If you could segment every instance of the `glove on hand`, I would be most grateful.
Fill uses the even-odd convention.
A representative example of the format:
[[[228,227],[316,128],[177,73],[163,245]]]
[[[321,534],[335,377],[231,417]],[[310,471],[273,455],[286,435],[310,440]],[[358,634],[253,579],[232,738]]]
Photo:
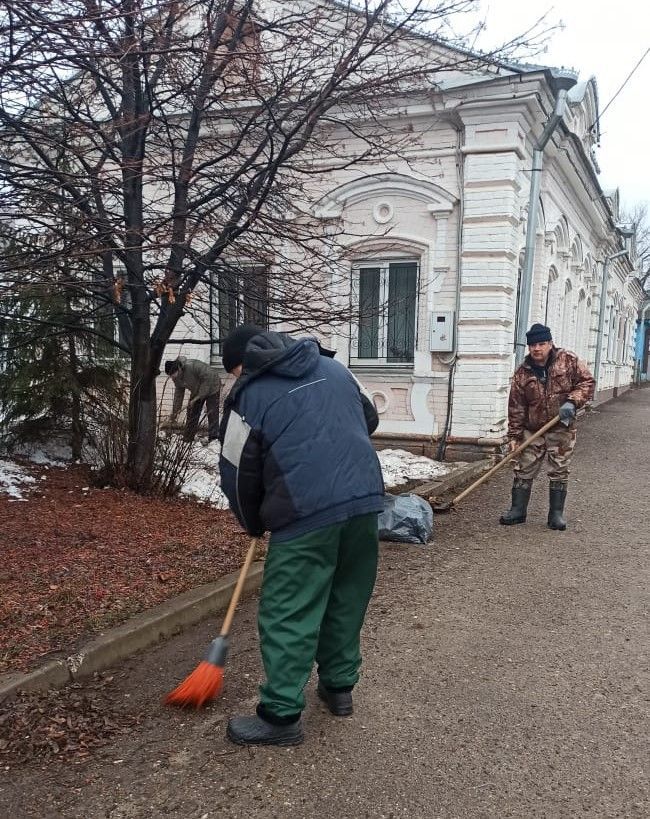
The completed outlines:
[[[572,420],[576,418],[576,410],[575,406],[572,402],[568,401],[560,406],[559,410],[560,422],[568,426]]]

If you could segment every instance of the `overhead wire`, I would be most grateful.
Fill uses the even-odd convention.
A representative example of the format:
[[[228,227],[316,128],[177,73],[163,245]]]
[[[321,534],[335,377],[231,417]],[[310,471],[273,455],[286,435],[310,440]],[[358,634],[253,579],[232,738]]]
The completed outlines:
[[[650,51],[650,46],[641,57],[627,76],[621,85],[604,108],[598,115],[590,127],[590,131],[600,124],[602,117],[621,92],[638,69]]]

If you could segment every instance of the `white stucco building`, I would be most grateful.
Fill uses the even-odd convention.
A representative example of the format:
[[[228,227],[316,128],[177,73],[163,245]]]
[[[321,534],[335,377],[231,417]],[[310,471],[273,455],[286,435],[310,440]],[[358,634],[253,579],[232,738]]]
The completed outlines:
[[[550,326],[557,344],[575,350],[598,374],[598,400],[604,400],[629,387],[633,377],[635,319],[644,295],[634,274],[634,258],[619,227],[618,195],[601,190],[595,153],[599,137],[596,81],[577,84],[572,76],[543,67],[510,65],[477,71],[446,73],[439,82],[404,97],[393,111],[417,138],[390,161],[324,173],[314,179],[314,213],[342,239],[337,265],[340,271],[325,298],[351,302],[353,318],[348,327],[320,328],[320,336],[355,373],[373,396],[380,415],[379,440],[410,445],[430,455],[444,452],[450,458],[470,458],[504,443],[509,385],[515,362],[515,333],[527,232],[534,231],[534,254],[527,325],[539,321]],[[180,345],[168,344],[166,358],[180,354],[219,363],[219,345],[191,344],[192,338],[204,341],[206,332],[187,316],[175,335],[191,340]],[[534,225],[529,223],[531,172],[534,148],[555,108],[562,88],[569,92],[543,153]],[[211,337],[219,338],[219,299],[212,310]],[[349,134],[341,135],[341,157],[355,153]]]

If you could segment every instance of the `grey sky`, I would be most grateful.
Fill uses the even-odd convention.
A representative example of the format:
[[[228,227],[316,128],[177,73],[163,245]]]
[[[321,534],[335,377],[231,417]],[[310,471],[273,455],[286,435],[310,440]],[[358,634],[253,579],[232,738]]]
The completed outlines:
[[[579,72],[581,81],[596,76],[601,113],[636,63],[650,46],[650,3],[646,0],[621,0],[614,2],[599,0],[568,0],[554,5],[546,0],[480,0],[481,13],[488,26],[481,39],[485,47],[505,41],[528,27],[547,11],[549,22],[562,22],[564,27],[552,34],[545,53],[533,58],[538,63],[571,68]],[[601,169],[600,181],[604,189],[619,187],[624,206],[631,207],[638,203],[650,203],[650,165],[649,150],[650,108],[648,104],[650,81],[650,53],[620,94],[607,110],[601,120],[601,144],[597,156]]]

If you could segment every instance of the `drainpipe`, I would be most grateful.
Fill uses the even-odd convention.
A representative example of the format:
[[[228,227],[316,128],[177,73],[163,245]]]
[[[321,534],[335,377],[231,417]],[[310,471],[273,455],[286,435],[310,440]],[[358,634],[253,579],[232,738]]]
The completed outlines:
[[[462,253],[464,218],[464,157],[462,151],[464,139],[464,127],[452,119],[450,124],[456,132],[456,159],[457,181],[459,193],[457,237],[456,235],[456,285],[454,323],[453,331],[454,335],[453,350],[451,359],[441,362],[449,367],[447,390],[447,408],[444,426],[436,451],[435,459],[439,461],[445,461],[445,452],[449,437],[452,419],[454,392],[453,386],[458,359],[458,323],[460,315]]]
[[[515,345],[515,367],[519,366],[524,359],[526,348],[526,331],[528,327],[532,287],[536,234],[544,148],[564,115],[568,90],[577,83],[576,74],[552,74],[551,81],[557,91],[554,110],[548,120],[540,137],[534,139],[526,236],[524,263],[520,285],[519,308],[516,320]]]
[[[610,262],[627,254],[628,250],[621,250],[614,254],[607,256],[604,262],[602,287],[600,297],[599,316],[597,342],[594,366],[594,372],[595,386],[594,395],[592,400],[595,402],[599,384],[599,379],[601,363],[604,328],[605,311],[607,299],[607,290],[609,274],[609,266]]]

